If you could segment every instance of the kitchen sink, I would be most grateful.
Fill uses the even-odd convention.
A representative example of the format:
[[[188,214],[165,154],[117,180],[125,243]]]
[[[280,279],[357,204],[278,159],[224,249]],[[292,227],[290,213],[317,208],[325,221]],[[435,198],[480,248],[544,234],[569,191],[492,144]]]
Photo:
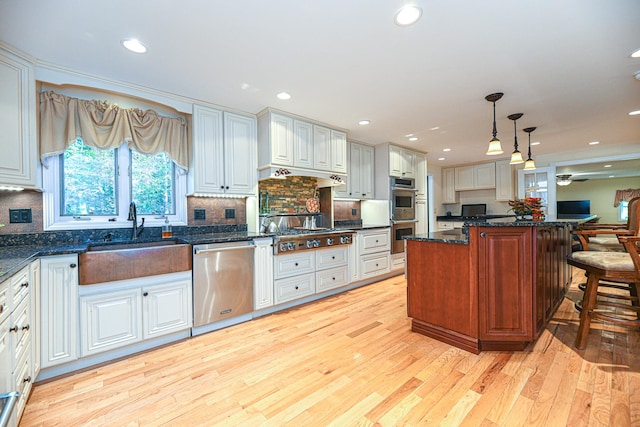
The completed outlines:
[[[93,243],[89,245],[86,252],[79,254],[78,263],[79,285],[88,285],[179,272],[192,270],[192,252],[191,245],[183,243],[177,240],[158,241],[135,242],[137,241]]]

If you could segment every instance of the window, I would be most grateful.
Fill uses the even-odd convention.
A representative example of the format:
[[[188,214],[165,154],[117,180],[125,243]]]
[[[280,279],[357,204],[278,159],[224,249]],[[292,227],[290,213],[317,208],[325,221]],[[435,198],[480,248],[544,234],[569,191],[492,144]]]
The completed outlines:
[[[619,203],[618,208],[618,220],[621,221],[627,221],[628,219],[628,205],[629,201],[624,200]]]
[[[45,230],[64,229],[109,228],[130,227],[132,223],[127,220],[130,201],[135,202],[139,219],[145,217],[145,226],[160,226],[164,221],[165,214],[174,225],[186,225],[186,199],[186,178],[182,172],[166,154],[147,155],[131,150],[124,144],[116,149],[102,150],[84,145],[80,138],[59,156],[50,158],[43,175],[45,191]]]

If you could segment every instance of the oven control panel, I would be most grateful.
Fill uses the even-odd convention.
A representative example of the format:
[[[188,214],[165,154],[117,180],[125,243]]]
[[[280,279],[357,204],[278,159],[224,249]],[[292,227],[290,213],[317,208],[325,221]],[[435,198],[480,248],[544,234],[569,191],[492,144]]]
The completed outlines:
[[[276,239],[274,246],[274,253],[277,254],[295,252],[303,250],[310,250],[339,245],[347,245],[353,242],[353,233],[337,233],[335,234],[294,235],[278,236]]]

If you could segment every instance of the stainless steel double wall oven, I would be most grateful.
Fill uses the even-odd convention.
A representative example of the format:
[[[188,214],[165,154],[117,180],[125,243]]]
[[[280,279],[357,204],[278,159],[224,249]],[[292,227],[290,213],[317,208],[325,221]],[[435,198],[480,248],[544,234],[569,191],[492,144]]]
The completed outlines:
[[[404,241],[403,236],[415,234],[415,227],[416,219],[415,208],[416,188],[414,179],[406,178],[400,178],[390,177],[391,192],[391,213],[392,235],[392,244],[391,253],[400,253],[404,252]]]

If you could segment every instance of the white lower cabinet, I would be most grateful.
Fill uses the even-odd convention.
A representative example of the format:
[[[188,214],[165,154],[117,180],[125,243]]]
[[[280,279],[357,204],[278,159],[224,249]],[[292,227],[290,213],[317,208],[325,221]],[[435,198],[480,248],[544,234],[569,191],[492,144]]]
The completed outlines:
[[[41,317],[40,322],[41,350],[41,367],[45,368],[76,360],[78,356],[78,278],[77,267],[78,259],[76,254],[70,255],[50,256],[41,258],[40,262],[41,274]]]
[[[361,257],[360,263],[361,265],[361,279],[365,279],[377,276],[386,273],[390,271],[390,254],[380,253],[365,255]]]
[[[344,286],[349,283],[348,266],[341,266],[343,267],[338,267],[316,272],[316,292],[326,291]]]
[[[334,248],[324,249],[316,251],[316,292],[321,292],[341,287],[350,284],[348,263],[349,255],[349,250],[347,246],[340,246]]]
[[[315,294],[315,278],[314,273],[306,273],[308,274],[299,275],[291,277],[275,280],[275,303],[278,304]]]
[[[191,271],[93,285],[81,288],[80,305],[80,325],[81,357],[87,356],[118,348],[148,339],[187,329],[192,326]]]
[[[357,232],[357,253],[358,265],[357,280],[362,280],[369,279],[391,272],[391,255],[390,255],[391,241],[390,228],[381,228],[379,229],[361,230]]]

